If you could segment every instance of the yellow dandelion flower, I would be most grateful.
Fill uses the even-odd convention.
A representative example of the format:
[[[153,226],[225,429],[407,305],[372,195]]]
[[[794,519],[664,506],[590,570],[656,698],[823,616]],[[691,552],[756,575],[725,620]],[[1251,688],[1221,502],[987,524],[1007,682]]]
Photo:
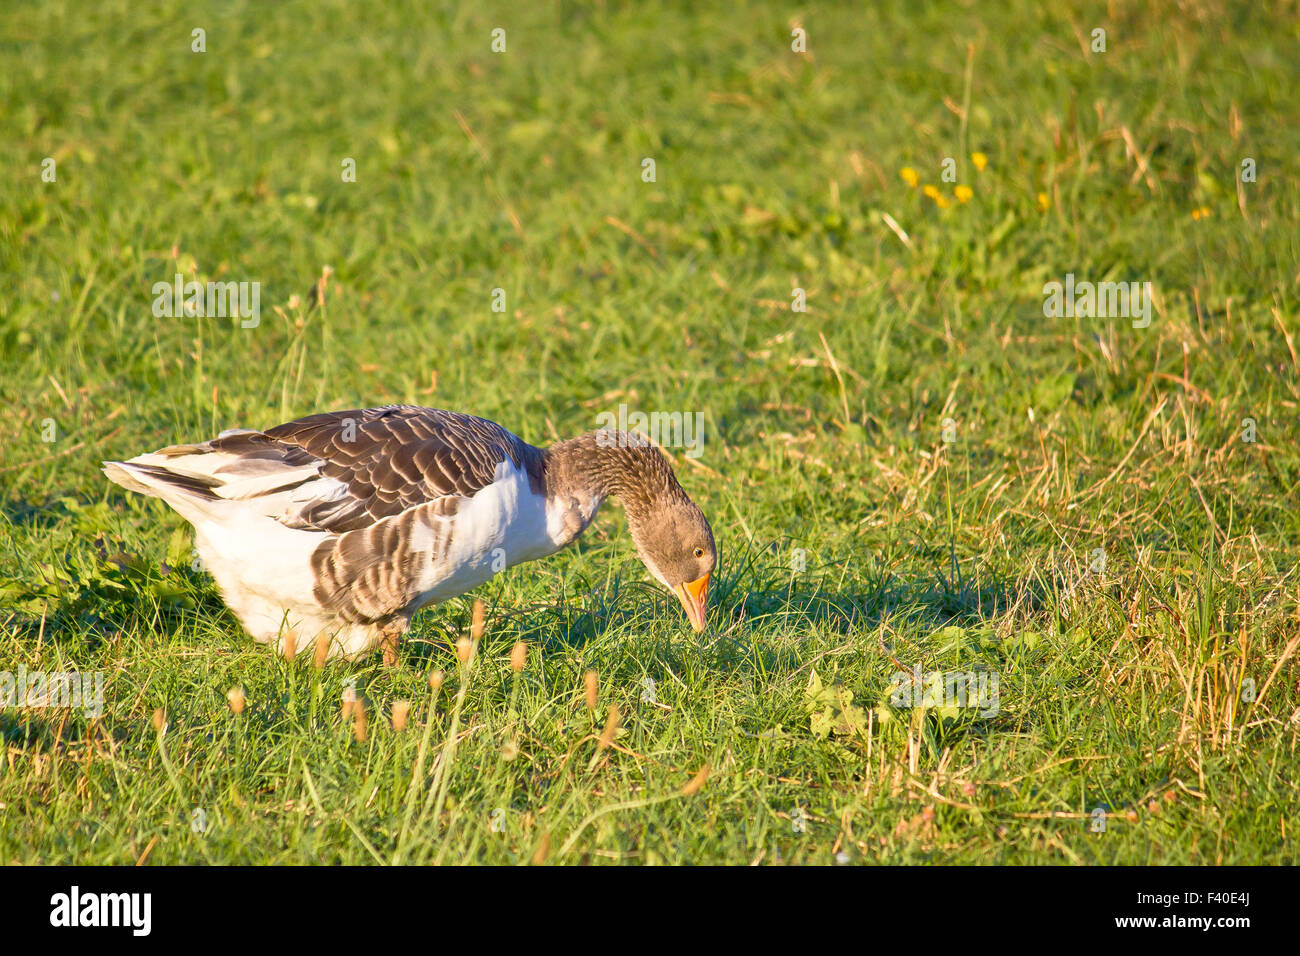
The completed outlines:
[[[984,153],[978,151],[971,154],[971,160],[977,170],[982,172],[986,167],[988,163],[988,156]]]
[[[973,190],[965,184],[961,184],[954,187],[954,194],[959,203],[966,204],[973,196]]]
[[[900,177],[911,187],[915,189],[919,182],[919,175],[914,168],[908,166],[900,170]]]
[[[1203,206],[1193,211],[1192,216],[1194,220],[1209,218],[1212,214],[1212,210],[1208,207]]]
[[[947,198],[941,194],[933,198],[939,209],[945,209],[949,208],[951,204]]]
[[[1037,206],[1040,211],[1045,212],[1050,208],[1051,204],[1049,197],[1045,192],[1039,192],[1036,198]]]
[[[925,196],[937,202],[942,196],[938,188],[930,184],[928,184],[923,187],[922,191]]]

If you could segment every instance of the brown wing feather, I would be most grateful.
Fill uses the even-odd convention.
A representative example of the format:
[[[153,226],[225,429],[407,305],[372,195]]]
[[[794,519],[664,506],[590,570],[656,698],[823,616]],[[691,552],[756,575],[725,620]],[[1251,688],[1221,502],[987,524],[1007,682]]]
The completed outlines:
[[[471,497],[492,481],[500,462],[509,459],[515,466],[524,463],[533,473],[539,459],[534,449],[494,422],[461,413],[410,406],[393,406],[315,414],[257,433],[243,433],[213,441],[215,449],[238,452],[245,463],[258,456],[298,464],[314,459],[321,462],[320,475],[344,483],[347,494],[306,504],[293,518],[293,526],[341,533],[360,529],[424,503],[447,497]]]
[[[437,520],[438,513],[456,498],[445,498],[438,501],[417,506],[398,515],[383,519],[367,527],[329,538],[316,549],[311,559],[315,579],[314,594],[318,602],[344,620],[354,623],[379,623],[400,612],[414,610],[410,605],[416,594],[415,583],[419,578],[420,564],[447,550],[453,534],[453,526]],[[421,543],[430,550],[421,550],[417,543]]]

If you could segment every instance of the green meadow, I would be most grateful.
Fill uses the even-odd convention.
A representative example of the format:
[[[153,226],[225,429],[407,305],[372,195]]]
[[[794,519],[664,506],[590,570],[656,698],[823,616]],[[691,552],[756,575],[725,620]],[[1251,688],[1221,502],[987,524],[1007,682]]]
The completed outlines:
[[[1299,724],[1300,123],[1295,100],[1300,24],[1295,2],[830,4],[708,3],[54,2],[10,8],[0,27],[0,854],[2,863],[1294,864]],[[539,445],[593,429],[618,409],[702,416],[703,445],[667,448],[683,485],[710,518],[722,553],[701,635],[639,563],[614,501],[575,546],[420,615],[396,665],[280,659],[247,637],[193,556],[191,528],[159,501],[131,495],[104,479],[99,462],[321,411],[405,402],[476,413]],[[257,283],[258,314],[197,315],[158,299],[179,274],[184,282]],[[98,677],[100,696],[60,701],[47,676]],[[485,627],[468,663],[457,658],[479,598]]]

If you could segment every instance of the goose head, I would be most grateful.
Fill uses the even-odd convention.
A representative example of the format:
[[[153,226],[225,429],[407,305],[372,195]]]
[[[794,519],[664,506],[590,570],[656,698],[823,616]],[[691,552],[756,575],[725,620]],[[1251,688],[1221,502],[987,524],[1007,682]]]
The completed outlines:
[[[716,548],[711,528],[700,509],[682,493],[648,502],[644,509],[628,510],[629,530],[638,555],[653,577],[679,599],[694,630],[698,632],[705,629],[710,578],[717,564]]]

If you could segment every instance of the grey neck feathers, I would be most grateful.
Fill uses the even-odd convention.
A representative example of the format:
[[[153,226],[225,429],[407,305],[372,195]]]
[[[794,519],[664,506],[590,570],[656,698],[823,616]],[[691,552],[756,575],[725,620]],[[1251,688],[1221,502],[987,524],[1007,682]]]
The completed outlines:
[[[544,452],[546,488],[549,496],[588,498],[619,497],[631,518],[648,515],[654,506],[665,499],[686,498],[673,473],[670,463],[659,449],[640,434],[606,430],[585,434],[553,445]]]

